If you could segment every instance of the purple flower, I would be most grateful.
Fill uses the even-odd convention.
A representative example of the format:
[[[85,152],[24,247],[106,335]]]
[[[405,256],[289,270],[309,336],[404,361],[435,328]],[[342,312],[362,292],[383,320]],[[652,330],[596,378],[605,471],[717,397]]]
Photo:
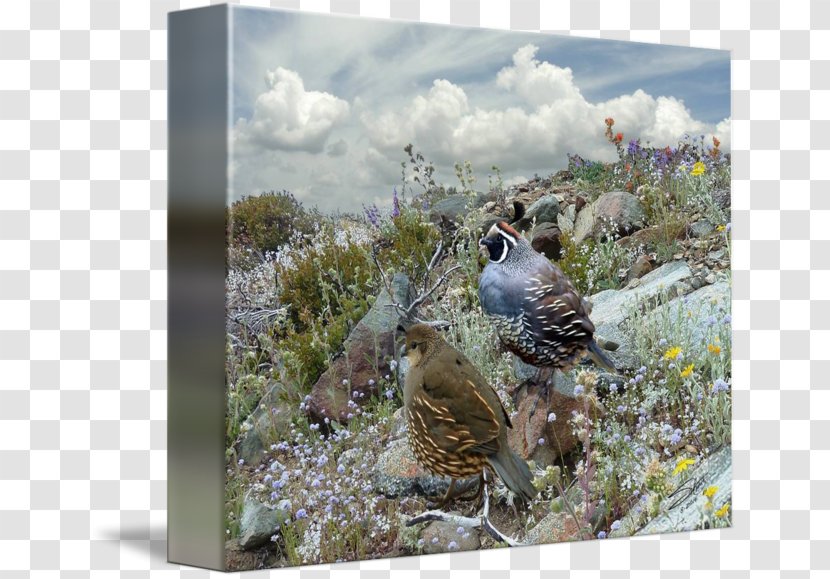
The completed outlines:
[[[457,533],[461,535],[463,535],[465,531],[464,527],[460,526],[457,529]]]
[[[583,385],[579,384],[577,384],[574,388],[574,395],[577,396],[581,395],[584,393],[584,389]]]
[[[600,531],[597,536],[598,539],[604,539],[607,537],[607,533],[604,531]]]
[[[621,527],[621,523],[619,520],[615,520],[611,525],[611,527],[610,527],[612,531],[616,531],[620,529]]]
[[[400,208],[400,204],[396,188],[393,188],[393,202],[392,217],[398,217],[401,213]]]
[[[540,446],[545,444],[545,439],[543,438],[539,438],[537,442]]]
[[[611,383],[609,387],[610,391],[615,393],[618,391],[618,387],[616,383]]]
[[[727,314],[723,317],[722,322],[725,324],[731,324],[731,321],[732,319],[730,314]]]
[[[392,400],[394,396],[394,394],[393,390],[389,389],[387,391],[386,389],[385,396],[388,398],[386,399]]]
[[[631,437],[629,435],[625,435],[623,439],[625,443],[626,442],[627,443],[631,441]]]
[[[556,415],[554,412],[550,412],[547,417],[547,422],[550,423],[555,421],[556,419]]]
[[[433,544],[437,544],[438,542],[438,537],[434,537],[431,539],[431,543]]]
[[[456,541],[450,541],[448,545],[448,549],[451,550],[453,550],[458,549],[458,545]]]
[[[680,429],[676,429],[673,434],[671,438],[670,442],[672,445],[676,445],[680,443],[682,436],[682,432]]]
[[[730,387],[724,380],[719,378],[715,380],[712,389],[712,394],[716,394],[720,392],[724,392],[729,391]]]

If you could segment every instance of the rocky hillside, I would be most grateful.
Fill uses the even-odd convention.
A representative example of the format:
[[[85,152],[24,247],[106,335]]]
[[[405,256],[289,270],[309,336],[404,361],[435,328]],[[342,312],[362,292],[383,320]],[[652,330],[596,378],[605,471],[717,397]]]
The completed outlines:
[[[474,528],[434,522],[408,527],[406,521],[426,509],[426,497],[442,492],[449,481],[425,473],[412,457],[401,415],[401,387],[406,365],[399,358],[395,330],[403,309],[417,312],[418,318],[447,321],[446,338],[466,354],[494,386],[513,419],[510,445],[531,462],[540,494],[530,505],[514,507],[504,487],[495,488],[491,518],[501,531],[525,544],[728,525],[730,520],[731,368],[729,201],[729,160],[717,148],[692,138],[671,149],[652,149],[632,140],[626,148],[612,133],[608,139],[621,155],[618,164],[593,164],[573,155],[568,170],[505,188],[497,177],[486,192],[475,191],[468,167],[459,167],[460,188],[448,189],[424,178],[418,189],[396,191],[390,211],[368,207],[363,215],[311,220],[300,206],[276,199],[273,205],[299,213],[298,228],[269,248],[242,237],[229,250],[228,301],[228,482],[227,486],[228,560],[234,570],[493,547],[494,539]],[[476,293],[481,263],[476,244],[481,232],[500,219],[509,222],[529,239],[534,248],[559,264],[592,303],[591,320],[620,373],[603,373],[588,365],[557,378],[542,410],[531,411],[539,396],[534,371],[504,351],[481,312]],[[432,175],[420,156],[412,155],[411,168],[414,175]],[[449,507],[470,516],[472,504],[459,499]],[[246,228],[257,232],[256,212],[248,214]]]

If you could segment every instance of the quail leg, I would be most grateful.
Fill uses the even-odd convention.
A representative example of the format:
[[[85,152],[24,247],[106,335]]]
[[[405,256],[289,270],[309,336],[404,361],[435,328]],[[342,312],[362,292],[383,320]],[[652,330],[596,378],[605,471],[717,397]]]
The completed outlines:
[[[457,482],[456,478],[452,478],[450,482],[449,486],[446,492],[442,498],[440,498],[437,496],[432,497],[428,497],[428,502],[427,504],[428,508],[442,508],[454,497],[454,493]]]
[[[556,369],[551,367],[549,374],[545,380],[541,380],[541,377],[547,368],[540,368],[537,383],[539,383],[539,392],[535,401],[529,415],[533,416],[535,413],[540,400],[544,397],[547,403],[550,386],[555,385]]]
[[[477,489],[474,494],[469,495],[462,497],[466,500],[470,500],[474,501],[474,513],[479,511],[481,509],[483,502],[483,493],[485,484],[484,479],[484,471],[479,475]]]

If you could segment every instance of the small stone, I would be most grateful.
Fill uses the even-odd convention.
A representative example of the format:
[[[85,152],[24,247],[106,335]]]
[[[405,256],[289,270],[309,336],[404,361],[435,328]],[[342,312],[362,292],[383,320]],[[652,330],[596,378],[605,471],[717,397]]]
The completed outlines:
[[[716,279],[715,274],[711,273],[705,277],[705,282],[710,285],[715,283]]]
[[[628,281],[639,278],[653,270],[650,258],[646,255],[640,255],[635,261],[629,269],[626,279]]]
[[[714,225],[706,219],[702,219],[691,224],[690,229],[690,234],[692,237],[699,238],[706,237],[714,231]]]
[[[531,244],[536,251],[543,254],[549,259],[558,260],[561,254],[560,228],[552,223],[541,223],[534,228]]]
[[[465,531],[459,534],[459,524],[442,521],[433,521],[426,525],[422,532],[421,537],[424,541],[423,552],[426,554],[478,550],[481,546],[478,530],[471,527],[462,527]],[[461,512],[448,513],[461,516]]]
[[[698,289],[704,285],[703,280],[700,276],[696,276],[692,278],[691,277],[690,283],[693,289],[696,290]]]

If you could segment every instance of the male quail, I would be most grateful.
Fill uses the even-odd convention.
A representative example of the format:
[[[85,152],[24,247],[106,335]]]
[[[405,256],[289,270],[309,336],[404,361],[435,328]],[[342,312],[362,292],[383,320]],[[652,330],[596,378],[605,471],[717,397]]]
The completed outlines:
[[[536,251],[518,232],[505,222],[500,222],[492,226],[480,242],[480,247],[486,249],[490,258],[479,279],[479,297],[483,310],[491,319],[503,344],[523,361],[534,366],[551,368],[566,371],[587,354],[598,366],[613,372],[617,370],[593,339],[594,326],[588,316],[589,306],[578,294],[570,281],[558,267]]]
[[[531,499],[538,493],[531,483],[532,477],[527,464],[508,447],[507,428],[512,427],[510,420],[497,394],[465,356],[446,343],[434,328],[425,324],[416,324],[407,329],[405,348],[410,365],[404,385],[404,411],[407,422],[410,445],[418,461],[428,470],[438,475],[450,477],[452,481],[442,504],[450,498],[457,480],[479,474],[482,483],[484,469],[490,464],[513,493],[527,500]]]

